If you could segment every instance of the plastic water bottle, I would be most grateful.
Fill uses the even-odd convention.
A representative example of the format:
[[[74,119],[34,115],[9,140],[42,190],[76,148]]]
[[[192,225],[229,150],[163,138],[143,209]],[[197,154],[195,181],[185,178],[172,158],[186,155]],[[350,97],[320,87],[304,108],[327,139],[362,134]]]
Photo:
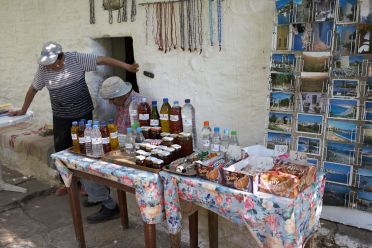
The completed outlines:
[[[98,125],[94,125],[93,128],[91,138],[92,136],[92,156],[97,157],[98,157],[102,156],[103,152],[102,141],[101,133]]]
[[[197,139],[196,132],[195,113],[195,109],[192,104],[191,105],[190,99],[185,99],[185,104],[182,108],[181,112],[183,124],[183,132],[186,132],[192,134],[193,138],[193,143],[194,147],[196,147],[196,143],[195,143]]]
[[[221,141],[220,150],[222,152],[227,152],[229,144],[230,144],[230,138],[229,131],[228,129],[224,129],[224,133]]]
[[[92,156],[92,129],[91,122],[90,124],[88,120],[88,124],[87,122],[86,127],[84,133],[85,141],[86,155],[91,156]]]
[[[201,141],[201,150],[204,151],[209,151],[211,147],[211,137],[212,131],[209,125],[209,121],[204,121],[203,127],[201,133],[202,136]]]
[[[239,146],[239,144],[237,136],[237,131],[233,130],[235,131],[231,131],[230,144],[231,145],[235,145]]]
[[[132,96],[130,105],[129,106],[130,122],[132,124],[139,121],[138,116],[138,98],[136,96]]]
[[[141,127],[138,127],[136,130],[135,143],[140,144],[138,143],[143,143],[145,139],[142,133],[142,131]]]
[[[211,149],[214,152],[220,152],[221,139],[220,134],[220,128],[218,127],[214,127],[214,130],[212,138]]]
[[[132,132],[131,128],[127,128],[127,132],[125,140],[125,150],[128,155],[132,155],[135,154],[135,140],[132,134]]]

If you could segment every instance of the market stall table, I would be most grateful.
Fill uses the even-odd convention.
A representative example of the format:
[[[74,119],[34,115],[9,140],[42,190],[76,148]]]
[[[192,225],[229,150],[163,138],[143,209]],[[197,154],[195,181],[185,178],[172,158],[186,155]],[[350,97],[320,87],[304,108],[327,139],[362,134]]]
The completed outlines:
[[[56,167],[62,177],[64,182],[68,189],[70,204],[76,236],[81,248],[86,246],[85,242],[81,214],[78,189],[77,183],[79,178],[95,181],[117,189],[121,220],[123,228],[128,228],[128,215],[126,207],[126,192],[134,193],[144,222],[145,243],[146,247],[156,247],[156,232],[155,225],[162,222],[164,218],[163,203],[163,188],[158,174],[127,167],[89,158],[69,152],[66,150],[51,155],[55,162]]]
[[[210,211],[208,214],[210,247],[218,247],[217,224],[218,214],[237,224],[244,225],[248,228],[255,238],[258,244],[264,247],[283,247],[287,248],[302,247],[308,238],[312,236],[316,230],[318,226],[322,205],[322,198],[325,184],[324,175],[319,172],[315,182],[294,199],[285,198],[263,193],[254,194],[230,188],[205,180],[195,177],[186,177],[162,171],[160,175],[163,181],[166,218],[169,232],[174,235],[178,234],[181,230],[181,217],[180,200],[192,202]]]

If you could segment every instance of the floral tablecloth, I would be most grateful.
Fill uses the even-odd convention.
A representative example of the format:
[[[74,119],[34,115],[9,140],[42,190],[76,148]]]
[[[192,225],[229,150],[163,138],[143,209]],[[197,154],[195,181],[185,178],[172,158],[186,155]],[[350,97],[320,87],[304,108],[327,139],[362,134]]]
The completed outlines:
[[[284,198],[262,193],[253,194],[237,190],[198,178],[181,176],[162,171],[160,175],[163,181],[166,217],[168,228],[170,233],[175,234],[181,231],[181,218],[180,199],[192,202],[202,207],[212,211],[224,217],[237,224],[245,224],[256,237],[257,242],[266,247],[283,247],[287,248],[302,247],[306,239],[315,232],[318,226],[322,207],[322,199],[325,185],[324,174],[318,173],[316,181],[295,199]]]
[[[75,169],[115,181],[135,189],[135,194],[140,211],[144,222],[151,224],[161,223],[164,218],[164,212],[163,189],[159,174],[144,171],[128,167],[118,165],[82,156],[66,151],[62,151],[51,155],[55,162],[55,165],[67,187],[71,186],[72,171],[68,169]]]

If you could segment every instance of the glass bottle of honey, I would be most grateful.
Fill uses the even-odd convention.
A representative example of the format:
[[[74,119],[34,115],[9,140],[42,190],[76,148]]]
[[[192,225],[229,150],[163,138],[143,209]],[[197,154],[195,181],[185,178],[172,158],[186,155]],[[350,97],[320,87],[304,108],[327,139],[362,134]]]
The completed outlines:
[[[170,120],[170,132],[173,134],[177,134],[183,131],[182,121],[181,108],[178,101],[174,101],[174,103],[171,109]]]
[[[116,125],[113,121],[112,118],[110,121],[109,119],[108,127],[107,125],[110,135],[110,140],[111,150],[115,150],[119,148],[118,134],[118,130]]]
[[[168,101],[168,98],[164,98],[163,101],[163,103],[161,107],[160,114],[160,123],[162,130],[162,132],[170,133],[170,122],[169,118],[170,118],[171,107]]]
[[[72,144],[72,148],[74,152],[80,152],[78,136],[78,129],[79,129],[77,121],[73,121],[75,122],[72,122],[71,132]]]
[[[102,142],[103,152],[106,153],[111,151],[110,138],[110,134],[105,121],[102,121],[101,123],[100,130],[102,138]]]
[[[149,104],[147,103],[146,98],[142,98],[141,102],[138,107],[139,122],[141,127],[144,126],[150,126],[150,116],[151,110]]]

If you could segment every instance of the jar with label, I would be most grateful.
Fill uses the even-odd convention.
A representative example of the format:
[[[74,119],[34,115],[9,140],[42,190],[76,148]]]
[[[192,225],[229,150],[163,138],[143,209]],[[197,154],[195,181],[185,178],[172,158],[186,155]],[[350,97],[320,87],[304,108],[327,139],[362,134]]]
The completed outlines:
[[[146,146],[146,150],[147,152],[151,152],[153,149],[158,148],[154,145],[148,144]]]
[[[100,130],[102,138],[102,142],[103,150],[104,153],[107,153],[111,151],[110,138],[110,134],[105,121],[102,121],[101,123]]]
[[[179,135],[177,134],[171,134],[170,137],[172,137],[174,140],[174,142],[172,143],[176,144],[180,144]]]
[[[173,148],[169,147],[163,150],[170,153],[170,156],[171,162],[175,160],[176,158],[176,150]]]
[[[181,146],[177,144],[174,144],[170,146],[175,149],[175,155],[176,159],[180,158],[182,157],[181,148],[182,148]]]
[[[151,127],[147,126],[143,126],[142,128],[141,126],[142,132],[142,133],[145,139],[149,139],[150,137],[150,131]]]
[[[150,132],[150,138],[153,139],[159,139],[161,136],[160,137],[161,129],[160,127],[151,127]]]
[[[143,166],[145,166],[145,161],[146,157],[141,155],[137,156],[136,157],[136,165]]]
[[[78,136],[78,128],[79,130],[78,124],[75,120],[73,123],[72,121],[71,133],[72,143],[73,147],[72,145],[72,150],[75,152],[80,152]]]
[[[157,158],[158,158],[158,154],[163,151],[158,149],[153,149],[151,152],[151,156]]]
[[[161,132],[160,137],[161,135],[161,138],[167,137],[171,135],[170,133],[166,132]],[[162,129],[162,131],[163,131],[163,130]]]
[[[146,147],[148,143],[141,143],[139,144],[140,150],[141,150],[145,151],[146,149]]]
[[[165,151],[164,151],[160,153],[159,152],[158,157],[159,159],[163,160],[165,165],[170,164],[171,162],[171,154],[169,152]]]
[[[153,167],[153,157],[150,156],[146,158],[145,161],[145,166],[151,168]]]
[[[182,124],[181,108],[178,101],[174,101],[174,104],[171,109],[170,120],[170,132],[173,134],[177,134],[183,131]]]
[[[174,144],[174,138],[170,137],[166,137],[162,138],[162,144],[165,146],[169,147]]]
[[[118,131],[116,124],[114,123],[112,119],[111,119],[108,124],[108,127],[107,125],[110,135],[110,142],[111,150],[115,150],[119,148]]]
[[[154,159],[153,162],[153,168],[156,169],[162,169],[162,168],[164,165],[164,161],[160,159]]]
[[[138,107],[139,122],[141,127],[146,126],[150,126],[150,117],[151,109],[149,105],[146,101],[146,98],[142,98],[141,102]]]
[[[181,148],[181,156],[184,157],[189,155],[193,153],[193,144],[192,135],[189,133],[181,133],[179,136]]]

